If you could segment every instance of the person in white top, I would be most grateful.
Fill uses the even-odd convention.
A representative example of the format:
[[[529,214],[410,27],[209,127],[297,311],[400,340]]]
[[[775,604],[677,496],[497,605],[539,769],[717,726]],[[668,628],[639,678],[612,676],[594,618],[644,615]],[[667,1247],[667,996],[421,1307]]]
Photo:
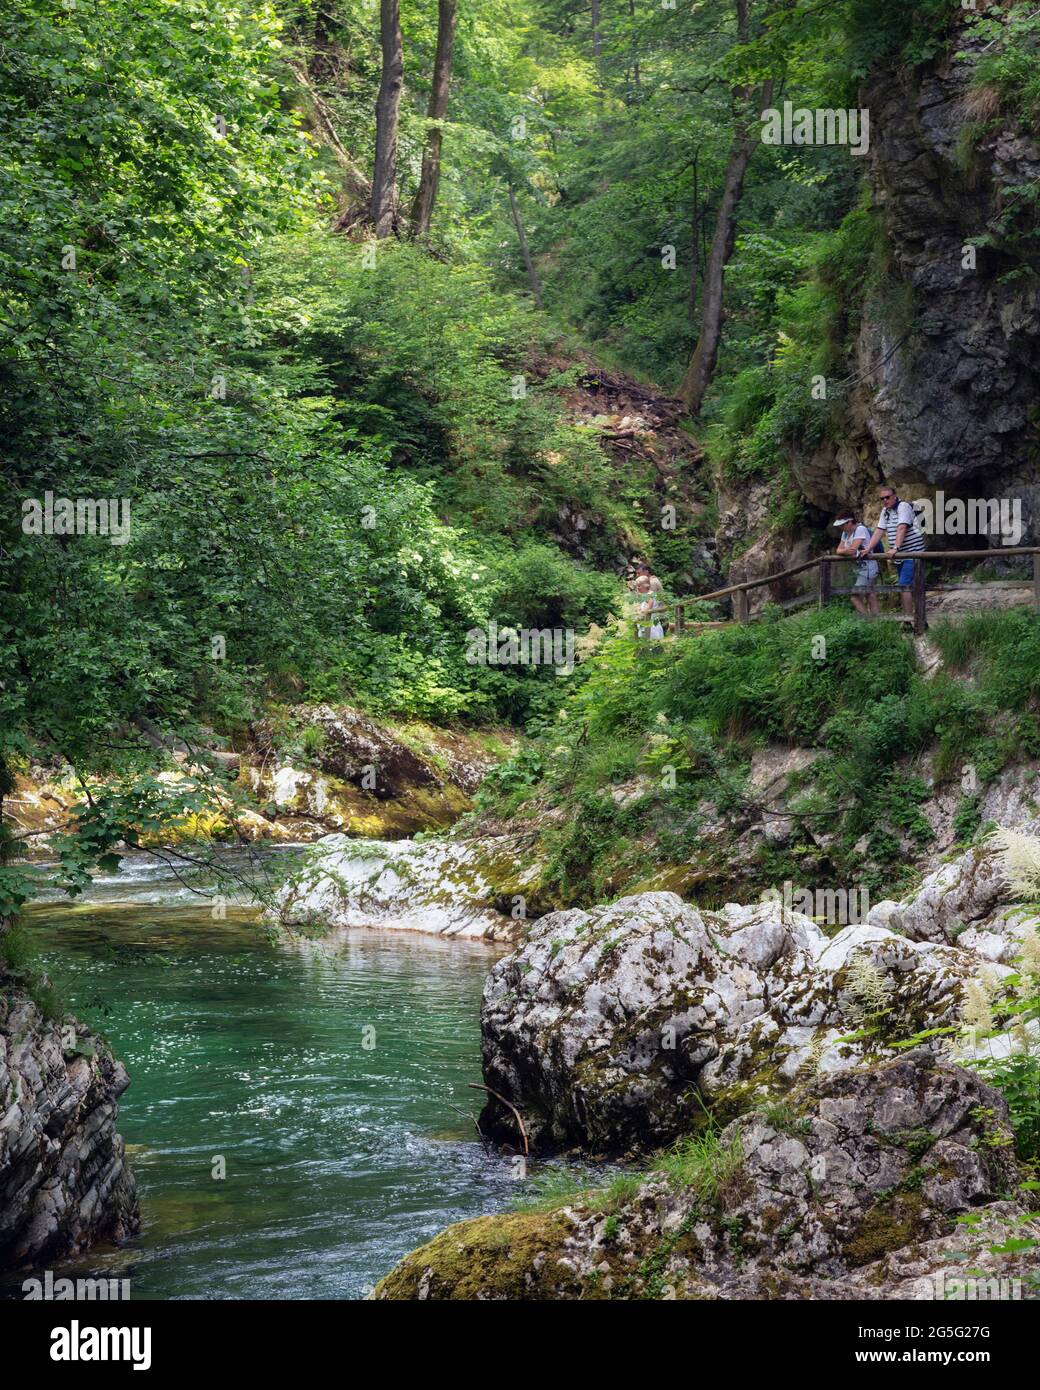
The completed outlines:
[[[892,486],[884,485],[879,494],[883,509],[869,544],[864,551],[865,556],[871,554],[882,541],[886,541],[889,551],[907,553],[926,550],[924,538],[916,523],[916,514],[911,503],[900,500]],[[916,563],[911,559],[904,559],[897,562],[898,581],[904,614],[913,617],[913,596],[911,591]]]
[[[633,596],[639,616],[645,619],[648,625],[638,625],[637,636],[641,639],[663,640],[664,636],[663,615],[663,605],[659,592],[651,587],[652,577],[648,572],[637,574],[633,591]]]
[[[852,607],[862,616],[872,619],[879,614],[879,603],[875,588],[880,568],[876,560],[863,560],[858,558],[872,539],[870,529],[851,512],[835,521],[834,525],[842,529],[836,550],[837,554],[856,559],[854,585],[856,592],[851,595]]]

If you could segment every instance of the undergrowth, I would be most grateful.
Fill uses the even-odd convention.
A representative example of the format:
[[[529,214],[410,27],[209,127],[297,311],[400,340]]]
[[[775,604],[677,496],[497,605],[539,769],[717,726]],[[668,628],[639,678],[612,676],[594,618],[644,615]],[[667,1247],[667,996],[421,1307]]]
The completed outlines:
[[[737,828],[773,814],[773,807],[748,781],[754,753],[769,744],[810,749],[815,760],[788,783],[786,810],[796,827],[784,844],[760,838],[753,862],[742,862],[737,876],[744,890],[813,874],[892,895],[912,882],[914,852],[926,848],[934,835],[923,806],[940,786],[957,785],[963,790],[954,823],[960,842],[967,844],[980,829],[979,794],[1004,768],[1023,756],[1040,756],[1040,620],[1031,610],[1019,609],[935,625],[932,634],[946,668],[929,681],[918,671],[913,646],[894,624],[867,624],[837,604],[824,611],[717,630],[651,646],[624,635],[611,636],[578,671],[559,718],[488,778],[480,794],[480,811],[523,818],[555,808],[565,813],[540,832],[547,859],[543,884],[562,906],[629,892],[664,867],[696,861],[706,822],[727,815]],[[734,870],[717,854],[707,857],[695,896],[706,905],[733,885]]]

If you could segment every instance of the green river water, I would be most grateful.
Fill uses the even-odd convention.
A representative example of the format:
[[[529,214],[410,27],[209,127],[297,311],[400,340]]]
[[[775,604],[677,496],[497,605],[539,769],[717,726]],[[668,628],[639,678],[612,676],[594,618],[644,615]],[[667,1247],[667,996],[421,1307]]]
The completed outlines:
[[[455,1220],[499,1209],[516,1198],[510,1162],[484,1153],[471,1121],[483,1098],[466,1083],[481,1081],[478,1016],[481,987],[497,952],[482,944],[372,928],[324,941],[271,942],[256,930],[251,909],[230,907],[222,922],[151,861],[129,855],[118,877],[97,883],[84,903],[42,902],[29,909],[28,921],[45,965],[68,1008],[107,1035],[133,1080],[120,1103],[119,1127],[127,1142],[141,1195],[142,1233],[128,1248],[94,1251],[86,1263],[60,1269],[66,1274],[104,1271],[130,1279],[131,1298],[360,1298],[399,1257]],[[224,1157],[227,1177],[214,1179],[214,1159]]]

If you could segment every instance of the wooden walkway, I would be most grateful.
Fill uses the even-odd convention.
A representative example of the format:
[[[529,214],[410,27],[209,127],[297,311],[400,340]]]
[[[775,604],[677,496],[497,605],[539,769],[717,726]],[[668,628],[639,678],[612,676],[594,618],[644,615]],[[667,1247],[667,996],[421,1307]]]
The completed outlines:
[[[913,553],[886,552],[878,558],[880,565],[914,561],[914,577],[909,589],[913,599],[912,616],[901,613],[880,615],[881,619],[911,623],[915,635],[922,635],[926,628],[926,601],[928,593],[944,593],[959,590],[983,591],[987,589],[1032,588],[1034,609],[1040,613],[1040,547],[1009,547],[974,551],[921,551]],[[772,605],[788,612],[814,603],[820,608],[827,606],[833,598],[857,593],[864,596],[870,591],[834,586],[833,565],[855,563],[847,557],[835,555],[820,556],[783,571],[661,607],[635,622],[637,629],[655,621],[662,622],[668,614],[676,637],[688,631],[700,631],[753,621],[761,612],[751,614],[749,596],[755,590],[784,583],[795,577],[815,571],[817,576],[815,588],[805,593],[777,601]],[[924,565],[929,561],[945,563],[1013,557],[1032,556],[1032,578],[1020,581],[991,581],[947,582],[927,587]],[[730,622],[687,621],[686,610],[693,604],[721,602],[731,600],[734,617]],[[894,584],[877,584],[872,591],[877,594],[901,594],[906,590]]]

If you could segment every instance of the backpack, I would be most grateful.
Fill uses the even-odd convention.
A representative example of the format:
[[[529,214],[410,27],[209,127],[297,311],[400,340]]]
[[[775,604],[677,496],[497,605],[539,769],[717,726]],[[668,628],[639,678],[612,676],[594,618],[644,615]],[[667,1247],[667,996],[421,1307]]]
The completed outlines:
[[[873,559],[884,552],[885,548],[884,540],[880,540],[878,544],[874,549],[869,559]],[[866,563],[866,561],[860,559],[855,562],[861,564]],[[865,523],[861,523],[869,532],[871,528],[865,526]]]
[[[923,534],[924,528],[922,523],[925,513],[924,508],[917,506],[912,502],[907,502],[907,500],[902,498],[897,498],[896,510],[898,516],[898,506],[905,503],[910,506],[913,516],[913,526]],[[886,507],[885,511],[892,510]]]

